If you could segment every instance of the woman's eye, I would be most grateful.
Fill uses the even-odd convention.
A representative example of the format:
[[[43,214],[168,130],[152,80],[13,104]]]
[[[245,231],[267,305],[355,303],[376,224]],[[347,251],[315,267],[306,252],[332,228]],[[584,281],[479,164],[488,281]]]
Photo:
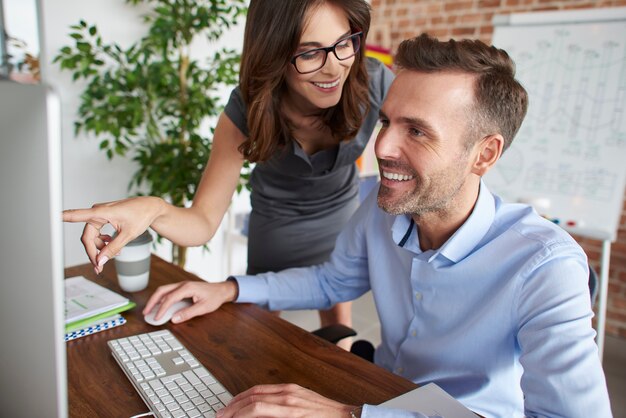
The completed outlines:
[[[335,49],[343,49],[350,48],[351,46],[351,41],[349,40],[345,40],[335,46]]]
[[[298,54],[298,59],[307,60],[313,60],[318,59],[321,55],[321,51],[319,50],[312,50],[299,55]]]

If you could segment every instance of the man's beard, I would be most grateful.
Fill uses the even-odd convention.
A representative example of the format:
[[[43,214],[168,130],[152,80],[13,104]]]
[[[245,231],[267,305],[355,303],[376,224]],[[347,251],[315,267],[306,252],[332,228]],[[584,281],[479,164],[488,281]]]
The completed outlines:
[[[380,208],[392,215],[398,215],[407,214],[420,216],[427,213],[444,211],[449,207],[450,203],[457,195],[465,182],[462,175],[456,167],[449,167],[437,173],[430,178],[430,183],[427,187],[419,176],[415,175],[412,181],[416,183],[414,188],[399,195],[393,199],[395,191],[381,184],[379,189],[377,202]]]

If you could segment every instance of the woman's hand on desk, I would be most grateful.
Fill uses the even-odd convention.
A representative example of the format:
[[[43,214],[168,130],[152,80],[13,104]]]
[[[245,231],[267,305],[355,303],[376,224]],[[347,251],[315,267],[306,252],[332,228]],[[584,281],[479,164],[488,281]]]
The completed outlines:
[[[217,416],[223,418],[269,417],[284,418],[299,417],[332,418],[345,418],[350,416],[350,411],[354,410],[355,406],[345,405],[322,396],[310,390],[295,384],[279,384],[277,385],[260,385],[243,392],[233,398],[226,408],[218,411]]]
[[[137,197],[107,203],[95,204],[91,209],[72,209],[63,211],[63,222],[86,222],[81,239],[90,260],[97,274],[102,272],[104,264],[118,254],[126,244],[144,232],[154,221],[158,217],[162,203],[161,198],[151,197]],[[117,232],[117,236],[113,239],[108,235],[102,234],[101,230],[106,224],[110,224]]]
[[[186,321],[194,317],[206,314],[217,310],[222,304],[236,300],[238,293],[238,286],[236,281],[232,280],[218,283],[210,283],[199,281],[188,281],[160,286],[149,299],[142,313],[145,315],[149,313],[155,305],[160,304],[156,317],[160,317],[173,304],[184,299],[192,299],[193,305],[177,312],[171,320],[174,324]]]

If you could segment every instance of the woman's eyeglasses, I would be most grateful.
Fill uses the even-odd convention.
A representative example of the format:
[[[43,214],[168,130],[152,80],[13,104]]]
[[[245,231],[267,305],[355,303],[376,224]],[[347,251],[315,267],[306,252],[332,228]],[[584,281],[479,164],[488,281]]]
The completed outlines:
[[[336,42],[333,46],[312,49],[298,54],[293,57],[291,62],[300,74],[307,74],[318,70],[324,66],[329,52],[333,52],[337,59],[341,61],[351,58],[359,51],[363,32],[357,32]]]

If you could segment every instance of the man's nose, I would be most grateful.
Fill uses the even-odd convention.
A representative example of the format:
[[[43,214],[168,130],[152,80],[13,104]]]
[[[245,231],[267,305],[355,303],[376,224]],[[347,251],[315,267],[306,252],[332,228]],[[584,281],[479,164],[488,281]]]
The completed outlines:
[[[393,160],[398,159],[400,153],[399,138],[397,132],[389,127],[381,128],[377,136],[375,144],[375,154],[378,159],[384,159]]]

